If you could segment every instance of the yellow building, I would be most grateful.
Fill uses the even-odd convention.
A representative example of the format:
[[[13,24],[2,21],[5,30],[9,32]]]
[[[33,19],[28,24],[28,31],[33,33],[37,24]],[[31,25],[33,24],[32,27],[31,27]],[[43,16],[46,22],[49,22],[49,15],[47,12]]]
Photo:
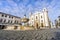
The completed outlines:
[[[45,7],[41,12],[39,11],[32,14],[30,13],[29,21],[29,25],[32,26],[34,26],[35,29],[46,28],[50,28],[50,23],[48,15],[48,11]]]

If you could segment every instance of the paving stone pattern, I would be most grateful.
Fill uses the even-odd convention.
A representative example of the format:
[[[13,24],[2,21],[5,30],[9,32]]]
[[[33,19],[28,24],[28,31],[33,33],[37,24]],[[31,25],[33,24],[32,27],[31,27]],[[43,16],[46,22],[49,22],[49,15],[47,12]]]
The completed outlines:
[[[13,30],[10,31],[0,30],[0,40],[60,40],[60,29],[46,29],[42,30],[34,30],[22,31],[11,31]]]

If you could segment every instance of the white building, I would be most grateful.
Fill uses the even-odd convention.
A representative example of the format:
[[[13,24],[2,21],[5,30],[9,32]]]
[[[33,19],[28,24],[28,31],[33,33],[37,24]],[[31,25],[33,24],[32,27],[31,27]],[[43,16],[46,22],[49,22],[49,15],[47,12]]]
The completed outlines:
[[[8,14],[0,12],[0,29],[4,29],[9,30],[17,29],[17,30],[21,28],[19,28],[21,23],[21,18],[19,17]]]
[[[45,7],[42,11],[43,12],[36,12],[32,14],[30,13],[29,21],[29,25],[31,26],[35,26],[33,27],[37,29],[44,28],[50,28],[50,23],[48,15],[48,11]]]

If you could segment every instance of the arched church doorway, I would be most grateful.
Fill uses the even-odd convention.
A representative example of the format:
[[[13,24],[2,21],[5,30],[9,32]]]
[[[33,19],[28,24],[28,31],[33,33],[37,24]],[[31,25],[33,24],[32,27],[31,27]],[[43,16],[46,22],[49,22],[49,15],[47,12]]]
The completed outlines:
[[[38,23],[36,23],[36,28],[39,29]]]

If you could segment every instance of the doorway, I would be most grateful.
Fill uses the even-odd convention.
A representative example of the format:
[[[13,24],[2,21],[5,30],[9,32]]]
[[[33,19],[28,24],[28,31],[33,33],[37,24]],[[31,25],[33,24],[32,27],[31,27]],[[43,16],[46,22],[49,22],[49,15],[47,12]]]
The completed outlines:
[[[43,27],[43,23],[41,23],[41,27]]]
[[[39,29],[38,24],[37,22],[36,24],[36,28]]]
[[[6,26],[4,25],[0,25],[0,29],[6,29]]]
[[[18,27],[19,26],[14,26],[14,29],[17,29]]]

